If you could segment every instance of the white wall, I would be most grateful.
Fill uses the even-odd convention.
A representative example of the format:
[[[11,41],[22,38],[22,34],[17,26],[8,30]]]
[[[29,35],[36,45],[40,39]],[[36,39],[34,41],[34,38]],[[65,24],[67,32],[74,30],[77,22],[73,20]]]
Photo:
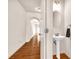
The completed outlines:
[[[26,13],[19,3],[18,2],[17,0],[9,0],[9,21],[8,19],[9,23],[9,49],[8,47],[9,51],[8,49],[9,55],[10,57],[19,47],[20,49],[21,44],[22,46],[26,40],[25,33],[25,23],[26,17]]]
[[[66,30],[69,24],[70,26],[71,22],[71,0],[65,0],[65,10],[64,14],[65,24],[65,33],[66,31]],[[71,54],[71,42],[70,38],[66,38],[65,42],[66,46],[65,54],[66,53],[70,58]]]

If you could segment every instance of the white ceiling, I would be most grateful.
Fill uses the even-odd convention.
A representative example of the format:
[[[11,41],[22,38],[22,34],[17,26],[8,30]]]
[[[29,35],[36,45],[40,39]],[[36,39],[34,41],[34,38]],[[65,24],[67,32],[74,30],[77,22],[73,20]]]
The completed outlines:
[[[41,5],[41,0],[9,0],[9,1],[18,1],[25,10],[25,11],[27,11],[27,12],[39,12],[41,10],[39,9]],[[62,0],[56,0],[56,1],[62,1]],[[54,0],[55,1],[55,0]]]
[[[39,8],[41,4],[41,0],[18,0],[19,2],[26,11],[33,12],[38,12],[34,9],[36,8]]]

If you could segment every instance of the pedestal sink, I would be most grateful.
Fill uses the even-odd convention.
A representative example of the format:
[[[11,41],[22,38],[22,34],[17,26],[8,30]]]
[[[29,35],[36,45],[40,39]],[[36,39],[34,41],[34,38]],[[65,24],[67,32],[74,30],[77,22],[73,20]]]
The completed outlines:
[[[53,38],[56,42],[56,58],[59,59],[60,59],[60,41],[64,39],[66,37],[58,34],[55,35],[53,35]]]

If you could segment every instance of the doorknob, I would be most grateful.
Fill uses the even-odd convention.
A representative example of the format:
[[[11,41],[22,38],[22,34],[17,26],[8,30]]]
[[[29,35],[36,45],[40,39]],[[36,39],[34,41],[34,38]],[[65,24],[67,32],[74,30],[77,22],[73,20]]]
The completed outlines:
[[[45,33],[48,33],[49,31],[47,27],[45,30]]]

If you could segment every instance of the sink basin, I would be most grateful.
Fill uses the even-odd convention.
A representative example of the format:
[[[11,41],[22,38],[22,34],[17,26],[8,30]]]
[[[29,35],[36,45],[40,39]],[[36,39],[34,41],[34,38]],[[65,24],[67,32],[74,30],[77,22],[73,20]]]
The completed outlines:
[[[63,40],[65,37],[66,36],[60,35],[53,35],[53,39],[58,40]]]

